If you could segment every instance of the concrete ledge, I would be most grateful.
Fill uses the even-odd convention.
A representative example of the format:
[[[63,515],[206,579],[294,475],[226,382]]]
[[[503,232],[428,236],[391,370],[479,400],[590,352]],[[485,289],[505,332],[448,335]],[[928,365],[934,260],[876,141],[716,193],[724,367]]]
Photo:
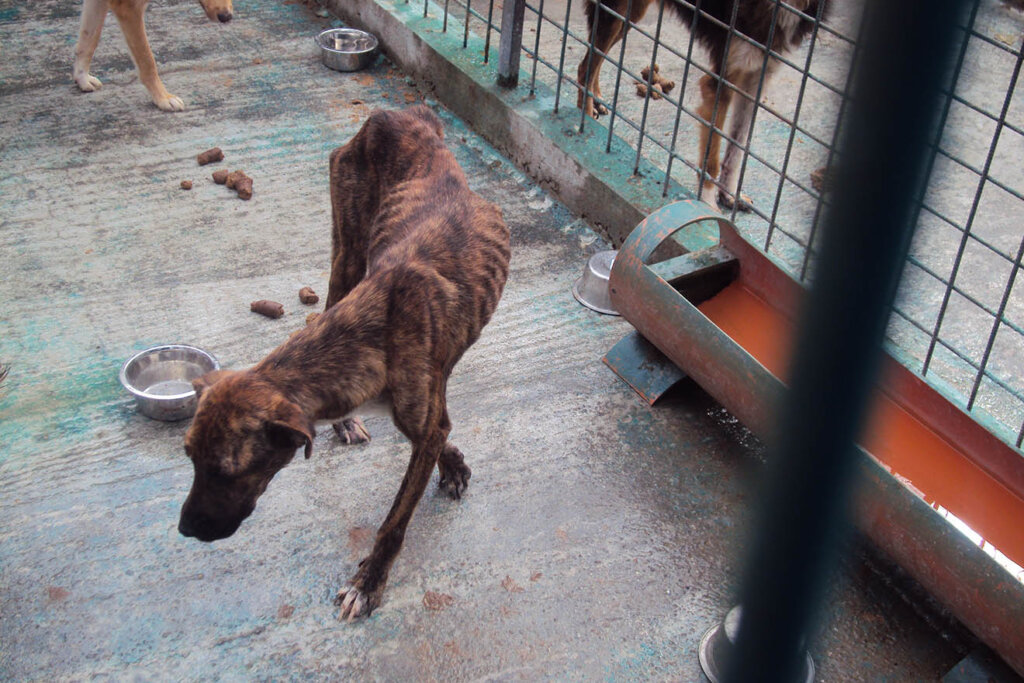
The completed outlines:
[[[539,82],[532,97],[525,86],[505,89],[496,84],[496,64],[484,62],[484,39],[470,34],[466,48],[462,47],[463,25],[449,16],[447,33],[443,32],[442,9],[431,4],[428,18],[423,16],[423,3],[406,3],[401,0],[327,0],[327,7],[347,23],[378,35],[386,54],[406,73],[432,88],[437,98],[502,153],[584,219],[616,248],[649,212],[669,203],[694,196],[675,182],[670,184],[667,197],[662,195],[662,171],[643,159],[633,174],[634,149],[613,135],[610,153],[605,151],[609,130],[599,122],[592,120],[580,134],[578,113],[574,99],[559,101],[560,112],[554,113],[555,93]],[[710,226],[681,235],[678,240],[688,251],[709,247],[717,242],[717,232]],[[497,60],[497,37],[492,37],[491,60]],[[520,84],[529,82],[529,75],[521,71]]]

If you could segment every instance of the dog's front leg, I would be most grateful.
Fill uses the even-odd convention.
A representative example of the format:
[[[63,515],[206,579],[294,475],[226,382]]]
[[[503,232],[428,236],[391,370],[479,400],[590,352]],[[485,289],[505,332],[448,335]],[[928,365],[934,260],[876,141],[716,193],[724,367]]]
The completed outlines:
[[[108,8],[107,0],[84,0],[82,9],[81,22],[78,40],[75,49],[75,57],[73,69],[73,77],[80,90],[84,92],[91,92],[101,87],[103,82],[89,73],[92,58],[99,41]]]
[[[167,91],[158,75],[156,63],[147,38],[144,23],[145,3],[117,1],[111,6],[118,20],[142,82],[149,92],[153,101],[162,111],[184,111],[185,105],[181,99]]]
[[[397,495],[387,517],[377,533],[374,547],[369,556],[363,559],[358,570],[346,586],[339,591],[334,602],[340,609],[339,618],[351,621],[359,617],[368,615],[380,605],[390,568],[401,548],[407,526],[418,503],[430,480],[433,470],[446,443],[447,435],[444,430],[437,428],[420,443],[415,443],[409,465]]]

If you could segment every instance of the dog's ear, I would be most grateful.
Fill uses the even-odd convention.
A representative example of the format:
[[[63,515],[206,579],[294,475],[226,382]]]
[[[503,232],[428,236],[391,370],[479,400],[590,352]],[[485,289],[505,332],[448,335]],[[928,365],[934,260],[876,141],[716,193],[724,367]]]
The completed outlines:
[[[272,444],[283,447],[288,447],[293,450],[304,445],[304,457],[310,459],[313,440],[315,436],[315,428],[312,421],[302,413],[298,406],[289,402],[286,406],[279,409],[275,418],[267,421],[265,425],[265,430],[268,438]]]
[[[193,390],[194,388],[198,400],[206,390],[224,378],[238,372],[234,370],[214,370],[192,381]]]
[[[421,104],[410,108],[409,111],[431,126],[442,140],[444,139],[444,128],[440,119],[434,111],[427,105]]]

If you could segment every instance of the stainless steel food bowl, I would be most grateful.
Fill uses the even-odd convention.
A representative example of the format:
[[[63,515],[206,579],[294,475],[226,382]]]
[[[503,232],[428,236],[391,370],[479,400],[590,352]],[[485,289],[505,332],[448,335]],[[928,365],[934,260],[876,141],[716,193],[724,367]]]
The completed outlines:
[[[356,71],[366,68],[372,64],[377,56],[379,44],[377,38],[371,34],[357,29],[347,28],[333,28],[322,31],[316,38],[322,61],[324,65],[334,70],[347,72]]]
[[[209,372],[221,368],[215,357],[199,348],[186,345],[163,345],[147,349],[137,354],[124,363],[119,374],[120,383],[135,397],[138,410],[148,417],[165,421],[181,420],[192,416],[196,410],[197,398],[191,382]]]
[[[575,281],[572,289],[574,297],[583,305],[602,314],[619,315],[612,304],[609,294],[608,287],[609,275],[617,253],[614,249],[595,253],[590,258],[585,266],[583,275]]]

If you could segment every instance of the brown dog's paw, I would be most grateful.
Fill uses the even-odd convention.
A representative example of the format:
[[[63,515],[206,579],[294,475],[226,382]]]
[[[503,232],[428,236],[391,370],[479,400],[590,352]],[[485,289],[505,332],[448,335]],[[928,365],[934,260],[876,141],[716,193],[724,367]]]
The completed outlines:
[[[334,600],[334,605],[340,608],[338,619],[351,622],[360,617],[368,617],[380,604],[380,593],[365,593],[354,585],[350,584],[339,591]]]
[[[745,212],[750,212],[753,207],[753,199],[744,193],[740,193],[738,203],[734,202],[733,196],[721,191],[719,194],[719,201],[721,205],[728,209],[732,209],[735,203],[738,211]]]
[[[346,418],[332,425],[342,443],[348,445],[357,445],[370,442],[371,436],[363,424],[360,418],[357,417],[353,418]]]
[[[446,493],[453,499],[461,499],[462,492],[466,490],[472,473],[470,467],[465,464],[463,454],[453,445],[449,443],[445,447],[438,461],[438,468],[440,473],[439,488]]]

